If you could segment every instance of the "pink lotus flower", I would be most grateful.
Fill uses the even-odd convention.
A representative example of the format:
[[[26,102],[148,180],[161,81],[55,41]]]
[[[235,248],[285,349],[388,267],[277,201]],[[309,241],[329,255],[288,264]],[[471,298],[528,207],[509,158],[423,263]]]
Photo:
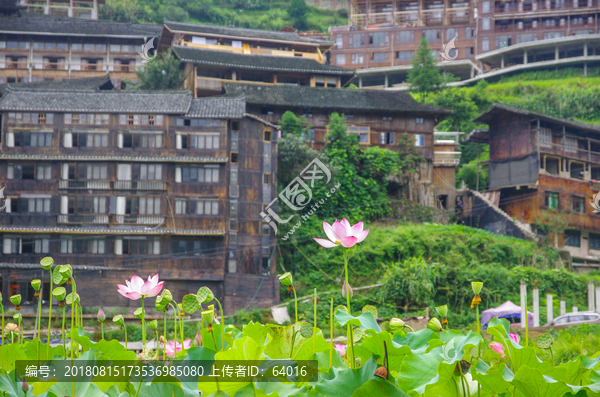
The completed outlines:
[[[342,289],[342,297],[345,298],[349,290],[349,295],[351,299],[353,296],[353,291],[352,287],[348,284],[348,289],[347,286],[346,282],[345,280]]]
[[[148,281],[144,282],[142,278],[136,275],[132,277],[131,281],[126,280],[126,286],[118,283],[118,292],[122,295],[133,300],[137,300],[143,297],[153,297],[158,295],[162,289],[164,281],[159,282],[159,275],[157,274],[153,277],[148,276]]]
[[[315,241],[325,248],[332,248],[341,245],[346,248],[350,248],[356,244],[363,241],[367,236],[369,232],[369,229],[363,230],[364,226],[363,222],[359,222],[355,225],[351,226],[348,220],[345,217],[341,222],[335,221],[332,226],[326,222],[323,222],[323,228],[328,238],[328,239],[313,238]]]
[[[173,357],[178,352],[182,350],[182,345],[179,343],[172,340],[165,346],[163,342],[160,346],[164,349],[164,350],[167,355]],[[186,350],[190,348],[191,344],[191,339],[186,339],[188,340],[184,340],[183,347]]]
[[[501,344],[497,342],[493,342],[488,346],[494,351],[499,354],[501,354],[501,357],[506,357],[504,353],[504,346]],[[514,342],[518,344],[520,339],[517,333],[509,333],[509,336]]]
[[[334,347],[336,351],[338,351],[341,356],[344,356],[346,351],[346,345],[342,344],[335,344]]]

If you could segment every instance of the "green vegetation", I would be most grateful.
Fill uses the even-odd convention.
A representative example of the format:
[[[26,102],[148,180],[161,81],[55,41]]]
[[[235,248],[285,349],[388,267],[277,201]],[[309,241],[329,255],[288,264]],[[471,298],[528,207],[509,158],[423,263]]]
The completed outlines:
[[[221,1],[211,0],[190,1],[180,0],[107,0],[105,4],[101,4],[99,10],[100,18],[122,22],[151,23],[162,24],[165,19],[183,22],[216,24],[216,25],[268,30],[279,30],[286,26],[290,26],[300,30],[314,30],[326,33],[329,26],[347,25],[347,10],[330,10],[306,5],[304,0],[279,1],[255,0],[225,0]]]
[[[414,56],[411,60],[412,69],[408,72],[408,76],[407,80],[410,84],[410,89],[420,98],[421,102],[425,102],[427,95],[440,90],[443,86],[444,80],[440,71],[436,66],[436,61],[433,55],[425,35],[423,35]]]
[[[180,67],[180,61],[171,55],[170,48],[159,57],[147,63],[146,67],[136,69],[136,74],[139,81],[132,86],[136,89],[149,90],[180,89],[186,80]]]

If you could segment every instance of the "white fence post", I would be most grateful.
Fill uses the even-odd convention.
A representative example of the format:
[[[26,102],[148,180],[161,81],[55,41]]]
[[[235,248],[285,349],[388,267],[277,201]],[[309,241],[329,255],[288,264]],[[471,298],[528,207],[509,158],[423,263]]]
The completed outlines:
[[[533,326],[535,327],[539,327],[540,325],[540,321],[539,300],[539,291],[537,287],[534,287],[532,292],[533,294],[533,307],[534,321]]]
[[[547,294],[546,296],[547,306],[547,323],[551,323],[553,319],[553,297],[551,294]]]
[[[526,298],[527,292],[527,288],[526,284],[522,279],[520,286],[520,294],[521,316],[521,323],[520,321],[521,328],[525,328],[527,316]]]

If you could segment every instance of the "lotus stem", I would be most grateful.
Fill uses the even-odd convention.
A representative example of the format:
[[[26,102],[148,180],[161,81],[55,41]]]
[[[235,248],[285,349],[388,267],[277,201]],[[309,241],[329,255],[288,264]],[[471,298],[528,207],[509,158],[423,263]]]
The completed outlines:
[[[65,318],[66,306],[65,304],[62,308],[62,329],[61,333],[62,337],[63,351],[64,358],[66,361],[66,352],[65,333]]]
[[[295,308],[295,321],[297,324],[298,320],[298,306],[297,295],[294,287],[293,284],[291,286],[294,294]]]
[[[124,331],[125,343],[126,350],[128,350],[128,345],[127,334],[127,330],[126,325],[124,322],[123,327]]]
[[[330,310],[330,350],[329,355],[330,369],[332,366],[333,357],[334,343],[333,339],[334,337],[334,327],[333,323],[334,319],[333,314],[333,303],[334,299],[332,295],[331,297]]]
[[[348,266],[347,249],[343,249],[344,256],[345,276],[345,280],[347,291],[346,296],[348,312],[351,316],[350,295],[350,285],[348,279]],[[349,343],[347,352],[351,353],[350,354],[350,360],[351,368],[353,369],[355,368],[354,357],[354,353],[352,333],[352,329],[350,325],[347,327],[348,337],[348,343]]]
[[[142,324],[142,351],[146,349],[146,335],[145,316],[145,310],[144,301],[145,297],[143,296],[142,295],[141,300],[142,316],[141,320]]]
[[[175,307],[174,307],[172,303],[170,303],[171,306],[174,310],[174,340],[175,346],[176,348],[177,338],[177,317],[178,309]]]
[[[313,353],[315,356],[316,352],[316,342],[317,322],[317,288],[314,288],[314,333],[313,338],[314,336],[313,343]]]
[[[225,328],[224,320],[224,316],[222,307],[220,301],[216,298],[213,299],[217,302],[217,303],[219,307],[221,322],[221,349],[224,350],[224,326]]]
[[[50,344],[49,342],[51,338],[51,321],[52,317],[53,291],[53,283],[52,272],[52,268],[49,269],[50,283],[49,304],[49,316],[48,327],[48,331],[47,340],[48,338],[47,347],[47,355],[50,359],[49,355],[50,349]]]
[[[179,322],[181,338],[182,351],[184,351],[185,350],[184,345],[184,339],[183,322],[181,317],[181,313],[179,310],[179,306],[177,306],[178,310],[178,314],[177,312]],[[175,345],[176,347],[176,342]]]
[[[19,314],[18,323],[18,343],[23,343],[22,330],[21,313],[19,309],[17,312]]]
[[[165,306],[165,310],[163,312],[164,332],[163,337],[164,340],[163,345],[163,363],[165,360],[165,353],[167,342],[167,319],[166,310],[167,308]]]
[[[104,329],[103,322],[101,322],[101,339],[104,340]]]
[[[525,304],[525,316],[526,334],[525,345],[528,346],[528,306],[527,301],[527,297],[526,293],[524,298]]]
[[[4,333],[5,321],[5,317],[4,308],[0,297],[0,305],[1,315],[2,327],[1,331],[0,331],[2,335],[1,337],[2,341],[1,356],[2,364],[4,361],[4,348],[5,344]]]
[[[42,296],[43,288],[44,287],[40,288],[38,299],[37,320],[38,325],[37,330],[37,336],[40,341],[41,341],[41,314],[42,306],[41,304],[42,300]],[[38,360],[39,358],[39,347],[38,349]],[[49,339],[48,342],[49,344]]]

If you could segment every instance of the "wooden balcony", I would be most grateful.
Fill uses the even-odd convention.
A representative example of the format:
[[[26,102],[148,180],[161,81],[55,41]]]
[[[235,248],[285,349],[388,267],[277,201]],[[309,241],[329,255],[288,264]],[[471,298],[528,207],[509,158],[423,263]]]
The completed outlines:
[[[166,182],[158,181],[114,181],[113,184],[113,189],[118,190],[154,190],[152,191],[161,190],[166,190],[167,186]]]
[[[90,181],[68,180],[59,180],[59,189],[81,189],[92,190],[90,189],[97,190],[107,190],[111,189],[111,181]]]
[[[196,89],[199,90],[218,91],[222,91],[223,83],[236,83],[250,84],[269,85],[275,85],[274,83],[266,82],[253,81],[241,80],[235,80],[214,78],[202,77],[197,77],[196,82]]]
[[[109,224],[109,215],[88,215],[66,214],[58,215],[57,223],[60,224]]]
[[[163,223],[166,217],[158,215],[157,216],[145,215],[131,215],[125,214],[123,215],[111,215],[111,222],[116,224],[137,225],[146,225],[155,226]]]
[[[267,48],[252,48],[247,44],[243,44],[242,47],[234,47],[229,45],[215,44],[200,44],[182,40],[181,45],[191,47],[219,51],[224,51],[245,54],[271,55],[283,57],[285,56],[290,57],[300,57],[313,59],[320,63],[325,63],[325,58],[318,48],[316,52],[302,52],[291,49],[287,51]]]
[[[461,152],[436,151],[434,154],[434,166],[458,166],[460,160]]]

